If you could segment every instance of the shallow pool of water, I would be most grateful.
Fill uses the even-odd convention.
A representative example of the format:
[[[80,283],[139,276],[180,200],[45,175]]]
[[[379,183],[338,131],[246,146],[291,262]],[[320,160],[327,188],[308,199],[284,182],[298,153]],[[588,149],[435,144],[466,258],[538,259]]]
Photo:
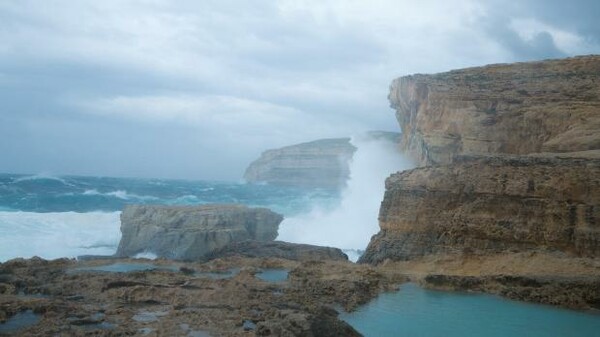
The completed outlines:
[[[154,270],[167,270],[176,272],[180,269],[176,266],[160,266],[152,264],[144,263],[114,263],[112,264],[86,267],[82,267],[71,269],[71,272],[108,272],[121,273],[141,271]]]
[[[256,277],[264,281],[271,282],[282,282],[287,280],[289,272],[289,270],[283,269],[266,269],[256,274]]]
[[[382,294],[376,299],[352,313],[341,313],[340,317],[351,325],[365,336],[420,336],[434,337],[438,336],[449,337],[480,336],[493,337],[508,336],[512,337],[587,336],[600,336],[600,314],[574,311],[553,307],[504,299],[493,295],[425,290],[414,284],[403,284],[399,292]]]
[[[31,310],[27,310],[16,314],[10,318],[4,323],[0,324],[0,333],[13,333],[33,325],[37,324],[41,318],[41,316],[35,313]]]
[[[197,272],[193,275],[197,277],[198,277],[214,279],[227,279],[231,278],[235,276],[240,272],[240,268],[230,268],[230,269],[222,271],[208,272]]]

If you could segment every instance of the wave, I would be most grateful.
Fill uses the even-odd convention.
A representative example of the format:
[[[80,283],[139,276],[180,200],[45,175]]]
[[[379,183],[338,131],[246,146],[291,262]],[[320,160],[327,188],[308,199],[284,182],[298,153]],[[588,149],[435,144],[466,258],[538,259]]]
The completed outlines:
[[[184,195],[171,200],[168,200],[167,203],[171,205],[176,205],[181,204],[185,205],[192,204],[197,204],[201,203],[201,199],[194,195],[189,194],[191,195]]]
[[[15,211],[11,212],[0,211],[0,261],[5,261],[13,258],[38,256],[48,259],[64,257],[75,257],[79,255],[110,255],[114,254],[121,236],[120,229],[120,212],[90,212],[86,213],[68,212],[42,213]]]
[[[119,190],[108,192],[100,192],[95,189],[88,189],[83,192],[82,195],[87,196],[101,196],[114,197],[123,200],[158,200],[159,198],[152,196],[143,195],[131,194],[124,190]]]
[[[382,140],[365,140],[352,138],[352,142],[357,148],[350,165],[350,178],[346,187],[342,193],[340,203],[332,209],[320,205],[315,207],[307,214],[299,215],[284,219],[280,226],[278,240],[336,247],[344,249],[365,249],[371,237],[379,231],[378,220],[379,207],[385,190],[384,180],[392,173],[414,167],[413,163],[396,149],[396,144]]]
[[[44,180],[56,181],[67,186],[75,186],[64,179],[60,177],[55,176],[43,173],[39,173],[41,174],[29,175],[31,176],[25,176],[17,178],[12,181],[13,184],[17,184],[23,182],[33,181]]]

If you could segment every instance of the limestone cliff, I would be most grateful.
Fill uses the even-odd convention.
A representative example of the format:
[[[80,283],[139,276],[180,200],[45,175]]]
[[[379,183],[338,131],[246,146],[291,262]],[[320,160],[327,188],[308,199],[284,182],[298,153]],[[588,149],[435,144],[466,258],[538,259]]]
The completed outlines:
[[[379,215],[381,231],[374,237],[361,261],[375,263],[387,260],[410,260],[438,256],[489,256],[502,253],[520,253],[530,251],[552,254],[558,253],[595,259],[600,257],[600,162],[597,158],[600,151],[600,56],[586,56],[567,59],[463,69],[435,75],[416,75],[399,78],[393,82],[389,98],[403,132],[401,147],[424,167],[396,174],[386,180],[386,191]]]
[[[256,183],[264,182],[275,185],[313,187],[335,189],[344,187],[350,175],[349,163],[357,149],[351,143],[349,138],[335,138],[333,139],[322,139],[265,151],[258,159],[251,163],[244,174],[244,178],[247,182]],[[362,140],[398,143],[401,135],[395,132],[377,131],[371,131],[358,136]]]
[[[249,182],[264,182],[281,185],[333,188],[337,188],[344,185],[349,176],[349,170],[348,163],[356,149],[350,142],[350,138],[337,138],[333,139],[324,139],[268,150],[262,153],[260,158],[251,163],[244,174],[244,179]]]
[[[405,260],[424,257],[433,254],[490,254],[506,252],[541,251],[561,251],[579,256],[600,257],[600,159],[545,158],[524,156],[472,157],[456,157],[453,164],[413,169],[392,175],[386,182],[386,191],[379,217],[381,232],[373,238],[362,260],[377,263],[386,259]]]
[[[279,225],[284,217],[265,208],[251,208],[241,205],[166,206],[150,205],[130,205],[125,207],[121,215],[121,228],[122,236],[116,255],[121,257],[132,256],[142,252],[148,251],[165,258],[184,260],[191,260],[202,259],[208,254],[233,242],[248,240],[269,241],[276,238]]]
[[[600,56],[586,56],[566,59],[537,62],[493,65],[452,71],[433,75],[415,75],[398,78],[392,82],[389,98],[402,130],[402,148],[422,165],[450,163],[456,154],[527,154],[543,152],[577,152],[600,149],[600,64]]]

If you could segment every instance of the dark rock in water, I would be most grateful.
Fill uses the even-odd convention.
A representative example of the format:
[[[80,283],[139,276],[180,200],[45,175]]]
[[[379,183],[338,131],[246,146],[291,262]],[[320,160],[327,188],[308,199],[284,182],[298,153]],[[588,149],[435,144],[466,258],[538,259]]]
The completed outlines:
[[[148,205],[131,205],[125,207],[121,215],[121,227],[122,237],[116,255],[121,257],[132,256],[142,252],[151,252],[161,257],[179,260],[198,260],[230,243],[239,241],[250,240],[267,241],[275,239],[279,224],[283,220],[282,216],[265,208],[251,208],[241,205],[166,206]]]
[[[305,244],[298,244],[279,241],[262,242],[258,241],[248,240],[240,242],[233,242],[207,255],[209,259],[237,256],[256,258],[268,258],[266,257],[279,258],[299,261],[318,260],[332,260],[345,261],[349,258],[338,248],[316,246]]]

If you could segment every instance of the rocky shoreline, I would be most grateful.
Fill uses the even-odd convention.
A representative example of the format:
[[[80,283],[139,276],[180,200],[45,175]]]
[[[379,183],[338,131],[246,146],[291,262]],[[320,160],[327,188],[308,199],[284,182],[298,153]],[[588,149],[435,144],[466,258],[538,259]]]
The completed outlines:
[[[395,289],[404,278],[393,273],[383,274],[373,267],[338,261],[297,261],[267,258],[258,259],[240,258],[217,259],[204,263],[185,263],[167,260],[116,259],[80,261],[65,259],[50,261],[34,258],[13,260],[0,264],[0,322],[4,322],[16,314],[29,311],[39,315],[39,322],[19,331],[20,335],[85,336],[114,336],[133,335],[156,336],[176,335],[187,336],[360,336],[353,328],[338,319],[335,304],[351,310],[375,297],[381,292]],[[262,270],[290,271],[286,279],[275,282],[264,281],[256,277]],[[96,268],[117,265],[121,268],[146,266],[153,269],[124,272],[101,271]]]
[[[458,70],[438,74],[404,76],[392,82],[389,98],[402,131],[401,149],[421,165],[417,168],[394,174],[386,180],[386,190],[379,214],[380,232],[374,236],[360,262],[400,271],[426,287],[451,290],[466,290],[498,294],[509,298],[581,309],[598,309],[600,301],[600,163],[598,157],[600,143],[600,56],[592,56],[524,63],[492,65]]]
[[[283,217],[268,210],[235,205],[213,205],[190,207],[158,206],[129,206],[122,214],[122,238],[116,257],[88,257],[76,260],[15,259],[0,264],[0,324],[20,315],[30,324],[18,331],[23,335],[80,336],[249,336],[360,336],[358,332],[338,318],[337,306],[349,312],[386,291],[397,290],[400,284],[411,281],[427,288],[491,293],[513,299],[583,310],[600,310],[600,91],[600,55],[567,59],[463,69],[442,74],[405,76],[393,82],[389,96],[402,130],[401,148],[422,166],[394,174],[386,182],[386,191],[379,213],[380,232],[373,237],[359,264],[351,263],[339,249],[273,241]],[[150,251],[161,257],[157,260],[132,259],[133,255]],[[295,147],[280,160],[289,167],[288,154],[300,151]],[[270,273],[284,277],[270,279],[261,275]]]

